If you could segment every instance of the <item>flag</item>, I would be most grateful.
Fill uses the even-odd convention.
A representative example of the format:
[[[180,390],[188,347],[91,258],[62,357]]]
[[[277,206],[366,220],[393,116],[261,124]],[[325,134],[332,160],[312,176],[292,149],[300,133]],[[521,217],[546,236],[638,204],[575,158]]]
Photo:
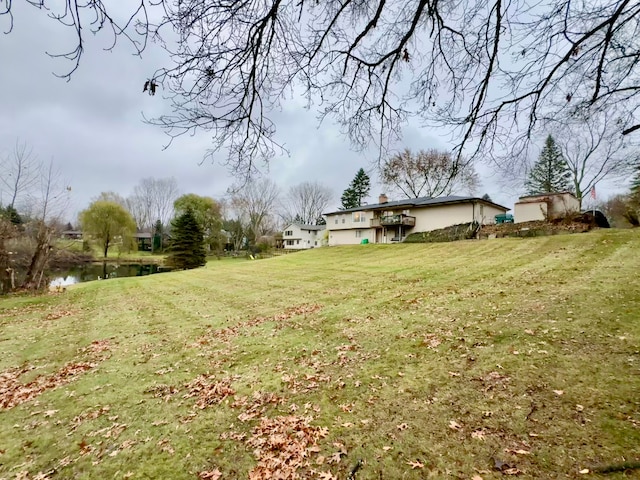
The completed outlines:
[[[596,198],[596,191],[595,186],[592,186],[590,192],[590,197],[595,200]]]

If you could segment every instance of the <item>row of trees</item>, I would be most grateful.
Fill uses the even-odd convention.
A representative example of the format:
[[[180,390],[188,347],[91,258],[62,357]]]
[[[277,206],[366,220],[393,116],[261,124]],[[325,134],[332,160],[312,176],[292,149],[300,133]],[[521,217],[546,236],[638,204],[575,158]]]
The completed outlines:
[[[266,237],[281,231],[283,225],[293,222],[316,224],[323,222],[322,216],[333,197],[330,189],[316,182],[306,182],[293,186],[284,194],[272,180],[265,178],[247,182],[242,186],[231,188],[226,199],[220,200],[194,194],[185,194],[174,199],[170,209],[173,214],[174,221],[188,212],[193,216],[202,233],[204,243],[208,251],[219,251],[225,248],[236,250],[249,246],[254,246]],[[136,230],[151,232],[154,236],[169,232],[173,236],[173,222],[163,221],[159,218],[152,227],[136,218],[136,212],[131,209],[131,202],[112,192],[102,192],[80,216],[80,223],[84,232],[97,240],[105,257],[115,238],[130,237]],[[148,211],[154,211],[154,202],[147,202]],[[153,179],[147,179],[146,184],[153,184]]]

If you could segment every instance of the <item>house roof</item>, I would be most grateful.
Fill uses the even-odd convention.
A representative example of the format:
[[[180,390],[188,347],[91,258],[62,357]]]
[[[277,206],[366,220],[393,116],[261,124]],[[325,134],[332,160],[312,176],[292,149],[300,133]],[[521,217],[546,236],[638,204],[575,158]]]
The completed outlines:
[[[444,197],[423,197],[391,201],[383,203],[371,204],[353,208],[335,211],[324,214],[329,215],[361,211],[374,210],[383,210],[391,208],[406,207],[426,207],[442,205],[475,202],[479,202],[493,206],[508,212],[509,208],[481,198],[465,196],[448,196]]]
[[[296,226],[302,230],[316,231],[320,231],[325,229],[327,227],[324,225],[315,225],[303,224],[295,223],[295,222],[286,226],[284,229],[285,230],[292,226]]]
[[[133,233],[133,238],[140,239],[150,239],[152,238],[152,234],[149,232],[138,232],[134,234]]]

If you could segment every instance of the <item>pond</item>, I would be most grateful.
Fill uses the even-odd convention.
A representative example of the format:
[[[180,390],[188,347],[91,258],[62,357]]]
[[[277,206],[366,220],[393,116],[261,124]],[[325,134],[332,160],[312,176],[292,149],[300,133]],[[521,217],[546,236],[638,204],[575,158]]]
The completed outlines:
[[[86,264],[63,270],[57,270],[49,272],[50,282],[50,287],[71,285],[77,283],[105,279],[136,276],[142,276],[170,271],[170,269],[157,264],[125,264],[103,263],[97,264]]]

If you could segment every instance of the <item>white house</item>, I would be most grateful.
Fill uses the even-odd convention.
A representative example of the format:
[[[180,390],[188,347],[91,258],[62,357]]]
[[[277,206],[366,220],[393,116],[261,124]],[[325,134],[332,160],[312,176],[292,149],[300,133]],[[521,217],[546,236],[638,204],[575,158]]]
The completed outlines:
[[[285,249],[307,249],[321,246],[325,225],[309,225],[293,223],[285,228],[283,232],[283,245]]]
[[[332,212],[325,214],[329,236],[328,241],[329,245],[359,244],[365,240],[369,243],[390,243],[403,241],[409,233],[430,231],[458,224],[468,223],[474,221],[482,225],[495,223],[495,216],[504,213],[510,209],[481,198],[453,196],[435,198],[423,197],[389,202],[386,195],[381,195],[378,204],[374,204]]]

